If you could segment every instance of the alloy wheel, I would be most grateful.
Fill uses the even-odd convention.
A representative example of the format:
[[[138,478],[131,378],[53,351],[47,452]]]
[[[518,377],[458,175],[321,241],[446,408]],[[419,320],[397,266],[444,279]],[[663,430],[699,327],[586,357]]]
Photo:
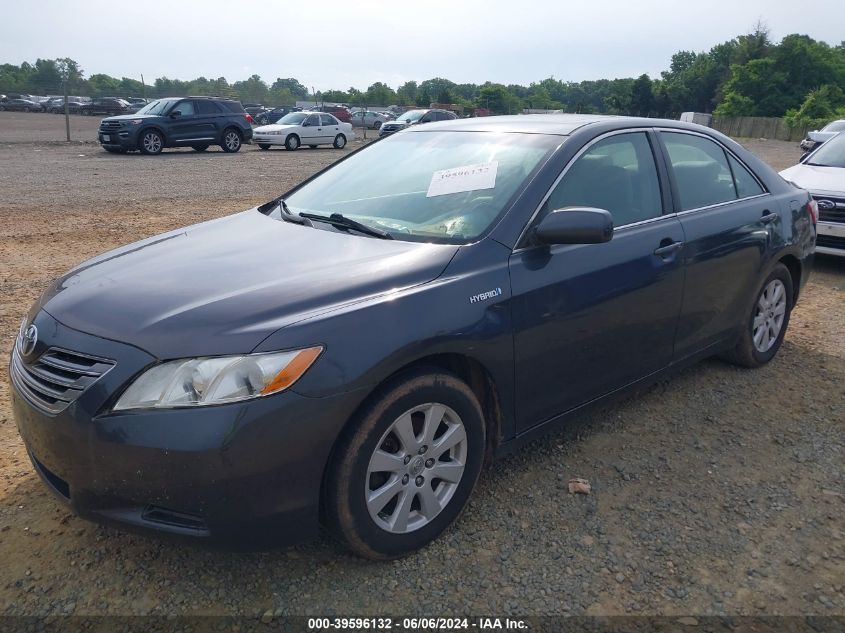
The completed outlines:
[[[764,288],[758,300],[752,325],[752,336],[755,347],[761,353],[767,352],[775,343],[782,329],[786,310],[786,289],[781,279],[774,279]]]
[[[156,132],[150,132],[145,134],[142,140],[143,145],[145,150],[150,153],[157,153],[161,151],[162,145],[161,137]]]
[[[224,142],[228,150],[235,151],[239,147],[241,142],[239,136],[235,131],[230,131],[225,135]]]
[[[462,478],[467,461],[468,441],[463,422],[456,412],[443,404],[429,403],[415,407],[399,416],[382,436],[369,461],[364,491],[367,508],[371,517],[380,528],[392,533],[408,533],[419,529],[430,523],[448,504],[454,495]]]

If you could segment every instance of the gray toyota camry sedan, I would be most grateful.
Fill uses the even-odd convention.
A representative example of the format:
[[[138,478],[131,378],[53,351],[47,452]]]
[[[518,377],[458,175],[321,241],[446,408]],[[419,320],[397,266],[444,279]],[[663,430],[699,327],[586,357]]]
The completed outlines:
[[[87,519],[201,539],[244,539],[248,529],[260,529],[280,543],[313,536],[322,522],[361,556],[379,559],[399,556],[428,544],[453,522],[464,508],[487,461],[565,423],[583,410],[708,356],[718,355],[746,367],[762,366],[776,357],[812,262],[818,213],[812,199],[729,138],[712,130],[675,121],[566,115],[454,120],[412,127],[363,148],[260,207],[147,239],[86,261],[52,283],[26,315],[10,360],[13,414],[35,469],[60,502]]]

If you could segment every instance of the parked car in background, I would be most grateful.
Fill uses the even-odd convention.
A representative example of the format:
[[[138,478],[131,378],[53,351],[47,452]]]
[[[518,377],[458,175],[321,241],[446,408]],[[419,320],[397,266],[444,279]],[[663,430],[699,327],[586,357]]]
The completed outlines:
[[[340,121],[331,114],[322,112],[308,111],[301,111],[287,114],[276,123],[254,128],[253,140],[261,150],[267,150],[273,145],[284,145],[287,150],[295,150],[304,144],[313,148],[319,145],[332,145],[338,149],[343,149],[349,140],[356,138],[351,124]]]
[[[834,121],[826,125],[820,130],[816,130],[809,132],[806,138],[801,141],[800,148],[806,152],[810,152],[817,148],[817,147],[837,134],[845,130],[845,119]]]
[[[818,214],[816,252],[820,253],[845,257],[845,131],[836,134],[803,159],[799,164],[780,172],[783,178],[810,192],[817,206]]]
[[[291,112],[301,111],[301,108],[294,106],[283,106],[264,111],[254,117],[257,125],[265,125],[277,122],[278,120]]]
[[[79,113],[86,116],[101,115],[118,115],[128,112],[130,104],[122,99],[110,97],[95,98],[90,102],[83,104],[79,107]]]
[[[40,112],[41,108],[39,104],[34,101],[27,99],[15,98],[13,99],[7,99],[6,101],[0,102],[0,111],[6,110],[11,111],[34,112]]]
[[[309,111],[316,112],[325,112],[330,113],[340,121],[346,123],[351,123],[352,117],[350,110],[347,107],[339,105],[330,105],[325,104],[313,107]]]
[[[457,119],[457,115],[451,111],[439,109],[418,109],[408,111],[398,115],[395,120],[383,124],[379,129],[379,136],[385,136],[414,125],[422,124],[437,121],[443,121]]]
[[[149,103],[149,100],[142,98],[129,98],[125,100],[129,103],[126,113],[135,113],[144,107]]]
[[[101,122],[98,133],[98,140],[106,151],[113,153],[124,153],[131,150],[137,150],[150,155],[158,154],[166,147],[190,147],[199,152],[204,151],[212,144],[219,145],[227,153],[237,152],[243,143],[252,140],[252,129],[249,118],[239,101],[213,97],[191,97],[187,98],[171,97],[154,101],[135,113],[104,118]]]
[[[65,109],[64,106],[64,97],[55,97],[46,102],[41,104],[43,111],[52,114],[63,114]],[[80,108],[84,102],[80,100],[77,100],[72,97],[68,97],[68,110],[69,114],[78,114]]]
[[[353,113],[351,117],[351,122],[354,127],[366,127],[372,129],[379,129],[383,124],[391,119],[383,113],[375,111],[360,111],[360,110]]]
[[[248,103],[244,103],[243,106],[244,110],[254,118],[263,113],[269,109],[260,104]]]
[[[746,368],[762,367],[775,359],[812,266],[815,222],[809,193],[793,186],[739,144],[711,129],[675,121],[587,115],[530,115],[435,122],[368,145],[261,206],[118,248],[82,264],[47,286],[22,323],[10,358],[11,408],[27,454],[43,482],[65,507],[89,519],[206,540],[229,538],[248,544],[251,525],[271,529],[279,544],[319,535],[322,521],[362,557],[392,559],[423,547],[450,526],[469,502],[484,464],[611,402],[717,353]],[[754,379],[781,391],[797,385],[789,362]],[[699,403],[689,402],[677,415],[700,416]],[[530,504],[550,507],[561,500],[535,495]]]

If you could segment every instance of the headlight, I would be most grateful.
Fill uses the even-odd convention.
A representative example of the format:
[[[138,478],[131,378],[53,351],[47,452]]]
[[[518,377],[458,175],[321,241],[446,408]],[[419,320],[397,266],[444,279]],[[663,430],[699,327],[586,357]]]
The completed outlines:
[[[143,119],[134,119],[129,121],[132,125],[140,125],[143,121]]]
[[[324,348],[320,346],[283,352],[233,356],[186,359],[166,362],[148,369],[133,382],[116,403],[113,410],[121,410],[141,408],[161,408],[214,405],[260,397],[281,391],[291,386],[303,375],[319,356]]]

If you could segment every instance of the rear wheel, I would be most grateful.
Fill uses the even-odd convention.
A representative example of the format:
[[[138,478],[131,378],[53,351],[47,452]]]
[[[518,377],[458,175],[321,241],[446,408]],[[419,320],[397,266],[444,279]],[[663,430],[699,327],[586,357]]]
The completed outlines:
[[[270,146],[270,144],[258,144],[259,149],[264,151],[269,150]]]
[[[198,152],[203,152],[207,150],[209,146],[208,144],[199,144],[197,145],[193,145],[192,148],[193,149]]]
[[[285,146],[287,150],[294,151],[300,147],[300,140],[298,136],[293,133],[286,138],[285,142]]]
[[[380,120],[376,120],[373,124],[373,128],[374,130],[378,130],[381,127],[382,123]]]
[[[225,152],[230,153],[238,152],[241,147],[242,141],[241,135],[239,131],[233,128],[227,128],[223,134],[221,147]]]
[[[337,149],[342,149],[346,144],[346,137],[342,134],[338,134],[334,140],[333,146]]]
[[[454,375],[439,370],[415,370],[400,375],[385,384],[345,431],[341,439],[327,485],[325,501],[328,519],[357,554],[372,559],[395,558],[423,547],[435,538],[458,517],[474,488],[482,467],[485,448],[485,427],[481,408],[471,389]]]
[[[139,145],[139,148],[142,153],[149,155],[155,155],[160,154],[164,146],[164,140],[161,134],[155,130],[148,130],[142,133]]]
[[[769,362],[777,353],[781,345],[787,329],[792,309],[794,292],[791,274],[783,264],[777,264],[758,290],[755,301],[744,325],[740,339],[736,347],[724,355],[727,360],[739,365],[752,368],[761,366]]]

